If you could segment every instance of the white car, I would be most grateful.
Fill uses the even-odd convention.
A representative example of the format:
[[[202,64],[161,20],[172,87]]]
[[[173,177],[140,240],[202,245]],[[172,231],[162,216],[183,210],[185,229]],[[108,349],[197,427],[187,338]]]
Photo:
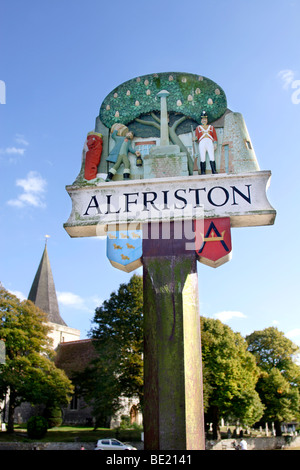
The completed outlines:
[[[95,450],[137,450],[137,449],[129,444],[125,444],[113,438],[114,439],[104,439],[98,440],[96,445]]]

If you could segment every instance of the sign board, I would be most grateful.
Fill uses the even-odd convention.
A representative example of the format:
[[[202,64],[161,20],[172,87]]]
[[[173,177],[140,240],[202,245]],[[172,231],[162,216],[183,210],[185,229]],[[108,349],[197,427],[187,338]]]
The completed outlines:
[[[110,92],[101,104],[94,129],[88,132],[82,155],[80,171],[75,181],[66,188],[72,202],[71,214],[64,226],[71,237],[105,236],[107,241],[107,256],[113,267],[129,272],[143,265],[143,284],[145,400],[144,413],[145,449],[176,449],[199,450],[205,448],[204,437],[203,395],[197,273],[197,261],[215,268],[230,260],[232,252],[231,232],[232,228],[274,224],[276,213],[266,197],[271,173],[260,169],[246,125],[241,114],[228,109],[225,93],[217,83],[203,76],[178,72],[167,72],[140,76],[123,83]]]
[[[128,243],[132,248],[123,243],[122,235],[130,238],[131,234],[142,233],[142,227],[149,223],[198,220],[194,227],[205,224],[207,220],[226,219],[231,228],[274,224],[276,213],[266,197],[272,172],[260,170],[251,139],[242,115],[227,108],[226,96],[221,87],[211,80],[203,76],[176,72],[169,72],[138,77],[117,86],[103,101],[93,130],[87,133],[87,138],[83,148],[80,172],[74,183],[65,187],[72,201],[71,214],[64,226],[70,237],[107,236],[107,255],[113,266],[130,271],[142,262],[142,244]],[[209,243],[198,258],[200,262],[216,267],[222,262],[207,255],[208,246],[220,248],[223,244]],[[226,262],[230,257],[219,252],[218,259]],[[114,246],[123,247],[117,250]]]
[[[120,181],[113,184],[101,183],[92,188],[83,188],[66,187],[74,205],[69,219],[64,226],[71,237],[94,236],[103,236],[111,228],[119,224],[125,227],[150,222],[218,217],[230,217],[232,227],[237,227],[261,225],[268,225],[274,222],[275,214],[274,210],[268,201],[266,192],[271,174],[267,171],[235,175],[197,176],[191,176],[187,178],[158,179],[131,181],[125,183]]]

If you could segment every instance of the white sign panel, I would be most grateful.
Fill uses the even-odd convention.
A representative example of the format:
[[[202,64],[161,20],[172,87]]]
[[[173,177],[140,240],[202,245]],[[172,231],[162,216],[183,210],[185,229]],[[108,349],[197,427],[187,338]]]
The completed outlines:
[[[110,226],[118,224],[126,227],[133,223],[138,224],[150,222],[220,217],[230,217],[232,227],[267,225],[273,224],[276,212],[268,201],[266,193],[271,175],[270,171],[258,171],[253,173],[235,174],[225,174],[168,178],[162,178],[101,183],[96,186],[86,187],[69,186],[66,188],[72,200],[72,212],[64,227],[71,237],[78,237],[104,235]]]

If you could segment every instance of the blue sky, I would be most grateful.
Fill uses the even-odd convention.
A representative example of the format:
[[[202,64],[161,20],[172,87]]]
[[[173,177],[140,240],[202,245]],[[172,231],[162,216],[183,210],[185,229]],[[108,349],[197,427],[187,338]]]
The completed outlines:
[[[300,1],[259,0],[161,1],[142,2],[136,0],[107,2],[92,0],[4,0],[1,5],[0,28],[0,179],[0,280],[6,288],[27,297],[44,248],[45,234],[49,234],[48,248],[62,315],[68,326],[81,329],[81,339],[86,337],[96,307],[124,282],[128,282],[131,276],[112,267],[106,257],[106,241],[91,238],[71,239],[63,227],[71,212],[71,201],[64,187],[73,182],[80,170],[82,148],[88,131],[92,130],[102,102],[108,93],[126,80],[149,73],[177,71],[203,75],[218,83],[226,93],[229,109],[243,113],[261,170],[272,170],[271,185],[268,192],[269,201],[277,211],[276,225],[267,227],[239,228],[232,230],[233,257],[230,262],[216,269],[198,264],[200,315],[221,319],[243,335],[274,325],[300,346],[299,285],[299,182],[300,65],[299,58],[300,31],[299,27]]]

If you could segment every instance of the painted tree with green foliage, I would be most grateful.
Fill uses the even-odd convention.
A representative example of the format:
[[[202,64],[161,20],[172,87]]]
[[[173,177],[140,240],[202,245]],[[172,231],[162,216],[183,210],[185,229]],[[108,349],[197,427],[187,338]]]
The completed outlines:
[[[219,423],[221,418],[238,420],[245,425],[252,425],[260,419],[263,413],[263,406],[255,389],[256,383],[258,379],[258,372],[253,355],[247,351],[247,343],[239,333],[236,333],[229,327],[218,320],[201,317],[202,350],[202,354],[204,377],[204,383],[203,388],[208,390],[205,399],[205,414],[206,422],[212,422],[213,426],[213,439],[220,439]]]
[[[299,393],[300,379],[300,366],[295,362],[299,353],[299,347],[286,337],[276,327],[270,327],[260,331],[255,331],[246,338],[248,345],[248,350],[252,353],[261,372],[257,385],[257,390],[265,407],[264,414],[262,418],[262,422],[274,422],[276,435],[281,435],[281,423],[300,419],[300,397]]]
[[[165,72],[146,75],[134,78],[123,83],[110,92],[105,98],[100,107],[99,116],[102,122],[107,128],[111,128],[113,124],[120,123],[127,125],[142,115],[146,115],[153,112],[160,112],[160,99],[156,96],[161,90],[166,90],[170,93],[167,100],[168,104],[168,111],[187,116],[199,123],[201,122],[201,112],[206,111],[210,122],[217,120],[224,114],[227,108],[227,101],[225,93],[221,87],[211,80],[206,77],[188,73],[172,72]]]
[[[206,111],[210,123],[220,118],[227,111],[227,101],[226,96],[222,88],[210,79],[195,74],[174,72],[156,73],[134,78],[123,83],[110,92],[105,98],[100,108],[99,115],[100,120],[107,128],[111,128],[113,124],[120,123],[124,124],[139,137],[146,137],[144,130],[140,132],[142,127],[150,127],[160,135],[160,118],[161,104],[157,94],[163,90],[167,90],[169,94],[167,101],[167,106],[169,118],[169,138],[172,143],[179,146],[182,152],[187,153],[189,174],[193,174],[194,162],[188,150],[178,135],[176,131],[184,121],[188,122],[186,132],[191,132],[191,127],[195,128],[201,121],[201,111]],[[136,126],[137,122],[142,126]]]
[[[5,344],[5,361],[0,366],[0,400],[9,395],[8,418],[7,432],[14,432],[14,409],[23,402],[28,402],[32,404],[59,405],[67,405],[71,397],[73,390],[72,384],[62,370],[56,368],[52,359],[53,353],[51,346],[51,341],[48,336],[49,328],[46,323],[47,321],[46,314],[39,309],[31,302],[27,300],[21,301],[0,286],[0,331],[1,339]]]

